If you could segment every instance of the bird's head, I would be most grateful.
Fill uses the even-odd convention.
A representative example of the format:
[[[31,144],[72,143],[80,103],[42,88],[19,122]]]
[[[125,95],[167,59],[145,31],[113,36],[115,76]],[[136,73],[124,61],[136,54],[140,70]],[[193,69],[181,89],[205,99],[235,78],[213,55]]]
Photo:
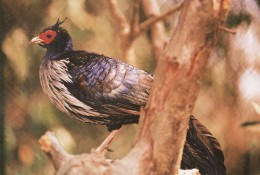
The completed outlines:
[[[59,21],[59,18],[57,21],[54,25],[48,27],[43,29],[41,33],[36,37],[32,38],[32,39],[29,44],[31,45],[36,44],[38,44],[43,47],[47,49],[47,51],[46,55],[49,57],[51,57],[73,49],[72,40],[70,36],[66,30],[60,26],[66,19],[66,17],[63,21]]]

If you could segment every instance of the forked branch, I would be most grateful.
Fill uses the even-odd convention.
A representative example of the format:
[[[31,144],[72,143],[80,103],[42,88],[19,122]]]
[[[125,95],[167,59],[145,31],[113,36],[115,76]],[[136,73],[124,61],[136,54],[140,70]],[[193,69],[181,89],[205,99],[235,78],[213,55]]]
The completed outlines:
[[[159,14],[157,10],[156,13],[159,15],[151,16],[143,22],[139,24],[139,16],[140,4],[141,0],[135,0],[133,3],[133,10],[132,21],[129,21],[123,13],[118,6],[117,1],[115,0],[108,0],[108,2],[112,16],[115,20],[117,22],[121,44],[122,52],[123,52],[123,56],[128,63],[136,65],[135,58],[135,52],[133,46],[132,48],[133,43],[138,36],[145,31],[154,24],[158,22],[159,21],[165,20],[168,16],[174,13],[180,9],[181,7],[181,3],[176,6],[172,8],[168,11],[162,14]],[[158,44],[155,44],[154,43],[154,48],[160,51],[156,52],[155,53],[155,57],[157,58],[161,55],[162,49],[164,47],[158,47]],[[148,1],[144,1],[143,6],[150,3],[151,3],[151,5],[153,0]],[[163,41],[159,43],[159,44],[164,43],[165,43],[165,37],[163,37]],[[164,33],[165,32],[160,30],[160,34],[163,35]],[[158,31],[157,33],[157,37],[159,35]],[[150,9],[153,10],[153,8]]]

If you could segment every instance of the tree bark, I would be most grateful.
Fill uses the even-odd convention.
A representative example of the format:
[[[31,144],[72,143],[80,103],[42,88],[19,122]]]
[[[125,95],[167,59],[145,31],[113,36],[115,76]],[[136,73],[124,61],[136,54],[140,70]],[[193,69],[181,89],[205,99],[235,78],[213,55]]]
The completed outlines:
[[[139,131],[139,135],[136,144],[129,154],[122,161],[134,163],[136,168],[132,168],[136,171],[132,174],[142,174],[143,172],[155,174],[177,174],[180,166],[182,151],[188,126],[189,117],[194,106],[206,65],[212,49],[214,39],[212,34],[215,30],[213,11],[213,5],[212,1],[204,1],[194,0],[192,1],[185,1],[176,30],[172,34],[170,41],[163,55],[159,60],[155,73],[154,85],[147,106],[143,111],[141,116],[143,123]],[[152,170],[146,167],[153,167]]]

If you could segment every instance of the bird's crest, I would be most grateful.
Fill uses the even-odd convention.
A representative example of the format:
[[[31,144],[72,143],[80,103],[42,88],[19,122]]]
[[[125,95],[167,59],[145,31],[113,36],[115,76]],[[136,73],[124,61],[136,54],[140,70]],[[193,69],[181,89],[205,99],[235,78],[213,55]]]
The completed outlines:
[[[57,29],[57,28],[67,20],[67,16],[64,20],[60,21],[59,17],[56,23],[56,25],[55,23],[52,27]]]
[[[67,19],[67,16],[64,20],[60,21],[59,17],[57,21],[54,25],[53,25],[43,29],[41,33],[43,33],[48,30],[52,30],[57,31],[63,30],[67,32],[66,30],[61,28],[60,25],[64,23]]]

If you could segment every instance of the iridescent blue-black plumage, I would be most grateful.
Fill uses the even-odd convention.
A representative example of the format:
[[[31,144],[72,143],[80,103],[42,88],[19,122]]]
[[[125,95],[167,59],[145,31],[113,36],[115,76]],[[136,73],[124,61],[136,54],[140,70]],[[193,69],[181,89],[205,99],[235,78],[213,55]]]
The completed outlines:
[[[226,174],[226,169],[224,163],[224,156],[219,143],[218,142],[213,136],[208,129],[204,126],[196,119],[192,116],[191,117],[189,123],[189,128],[187,132],[186,141],[184,147],[182,158],[181,167],[184,169],[191,169],[195,168],[199,169],[200,173],[203,174],[208,175],[206,174],[213,175],[222,175]]]
[[[99,116],[81,116],[96,120],[97,120],[95,124],[105,124],[108,126],[109,130],[116,129],[123,124],[136,123],[138,122],[140,108],[145,105],[153,82],[153,78],[150,74],[131,65],[121,62],[121,61],[98,54],[85,51],[69,51],[54,58],[57,61],[65,58],[69,58],[67,65],[68,69],[68,73],[71,78],[71,82],[63,82],[63,83],[71,94],[79,100],[89,106],[93,112],[106,115],[105,117]]]
[[[90,124],[96,124],[107,125],[109,130],[118,129],[124,124],[134,123],[138,122],[140,107],[145,105],[153,81],[153,77],[145,71],[138,69],[133,66],[124,63],[118,60],[98,54],[85,51],[74,51],[71,38],[67,31],[59,26],[62,22],[58,21],[55,25],[45,28],[39,36],[40,45],[47,49],[40,70],[40,78],[43,90],[54,104],[62,111],[73,117]]]

